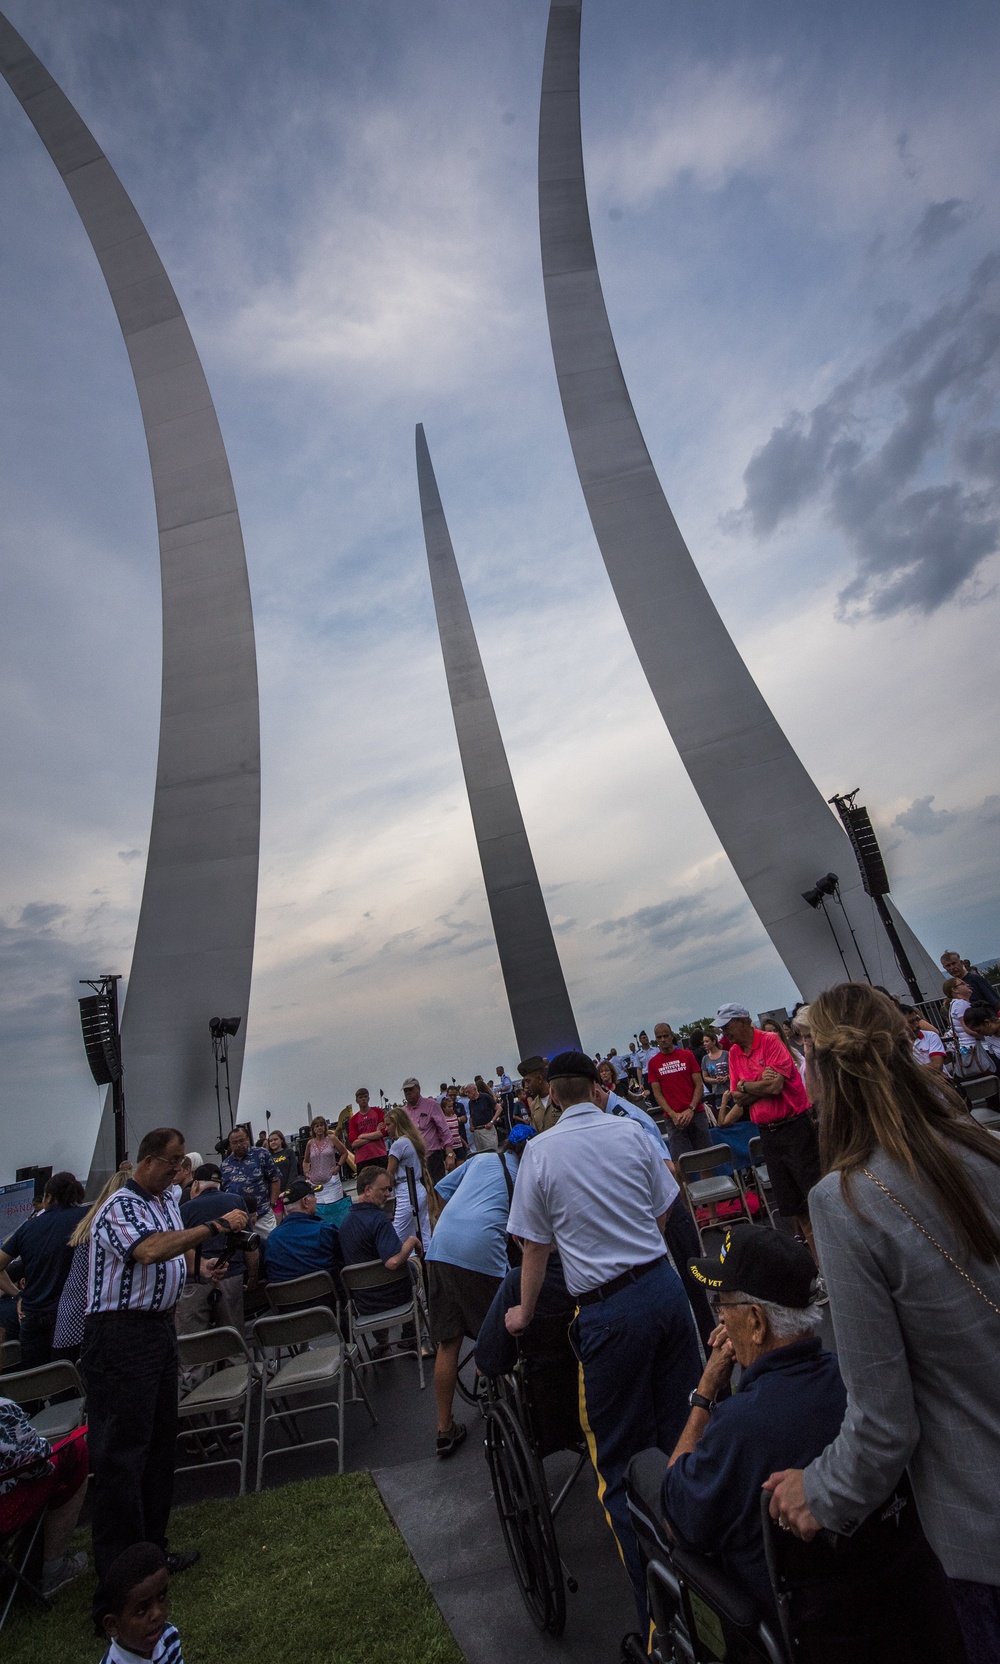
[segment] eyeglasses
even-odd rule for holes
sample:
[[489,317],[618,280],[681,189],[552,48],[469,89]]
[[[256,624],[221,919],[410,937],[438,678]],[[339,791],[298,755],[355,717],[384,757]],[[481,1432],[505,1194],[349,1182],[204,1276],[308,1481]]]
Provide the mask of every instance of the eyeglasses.
[[741,1306],[750,1306],[758,1303],[751,1300],[737,1300],[729,1301],[723,1304],[718,1294],[709,1296],[709,1303],[713,1311],[718,1314],[722,1314],[731,1309]]
[[183,1156],[177,1158],[173,1158],[162,1156],[155,1156],[150,1158],[163,1165],[170,1170],[178,1170],[183,1164],[186,1158]]

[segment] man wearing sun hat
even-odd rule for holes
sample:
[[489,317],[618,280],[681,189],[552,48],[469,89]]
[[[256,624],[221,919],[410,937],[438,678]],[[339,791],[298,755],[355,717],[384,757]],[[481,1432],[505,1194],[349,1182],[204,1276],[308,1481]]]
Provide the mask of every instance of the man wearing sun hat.
[[281,1221],[263,1245],[268,1280],[274,1283],[283,1282],[318,1271],[333,1273],[342,1262],[337,1228],[322,1218],[317,1211],[316,1191],[321,1188],[304,1178],[296,1178],[284,1194],[285,1211]]
[[662,1233],[679,1186],[642,1127],[629,1118],[606,1114],[598,1101],[596,1064],[584,1052],[572,1051],[553,1056],[548,1067],[548,1094],[562,1112],[554,1125],[526,1143],[519,1167],[507,1230],[524,1242],[519,1303],[505,1313],[508,1334],[522,1334],[534,1316],[552,1247],[557,1248],[567,1288],[577,1307],[570,1334],[580,1365],[580,1417],[601,1489],[602,1502],[629,1573],[643,1625],[647,1617],[644,1575],[625,1500],[624,1473],[631,1455],[651,1443],[671,1449],[686,1418],[688,1396],[700,1369],[694,1322],[681,1282],[666,1252]]

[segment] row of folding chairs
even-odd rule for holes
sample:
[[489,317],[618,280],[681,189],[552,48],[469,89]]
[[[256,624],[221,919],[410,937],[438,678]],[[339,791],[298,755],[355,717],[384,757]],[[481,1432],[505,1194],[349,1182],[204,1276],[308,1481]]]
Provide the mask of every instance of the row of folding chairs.
[[[363,1382],[363,1371],[396,1357],[416,1356],[421,1389],[425,1386],[424,1353],[430,1344],[420,1265],[411,1266],[409,1299],[373,1315],[357,1312],[354,1294],[400,1281],[398,1273],[388,1273],[379,1260],[346,1267],[340,1276],[349,1300],[344,1313],[332,1277],[323,1271],[266,1287],[271,1314],[257,1319],[251,1330],[252,1351],[235,1328],[216,1328],[177,1338],[182,1372],[210,1368],[212,1372],[180,1395],[181,1438],[194,1443],[201,1457],[178,1467],[177,1472],[237,1466],[242,1494],[247,1491],[253,1399],[260,1394],[254,1488],[261,1490],[267,1462],[290,1451],[336,1446],[339,1472],[344,1472],[346,1403],[363,1403],[374,1427],[378,1420]],[[321,1411],[336,1412],[336,1432],[309,1439],[303,1437],[298,1418]],[[413,1324],[413,1336],[384,1354],[371,1348],[372,1335]],[[268,1448],[269,1433],[280,1428],[291,1440]],[[239,1441],[240,1455],[226,1454],[227,1436]]]
[[[752,1223],[756,1222],[748,1198],[751,1193],[757,1197],[759,1217],[773,1227],[774,1221],[769,1179],[760,1138],[755,1136],[748,1142],[750,1169],[740,1169],[740,1153],[725,1143],[713,1144],[710,1148],[682,1153],[676,1163],[681,1186],[695,1221],[703,1251],[702,1227],[698,1222],[698,1209],[717,1208],[719,1204],[737,1204],[737,1212],[727,1214],[726,1225],[742,1220]],[[722,1168],[731,1168],[730,1172],[721,1172]]]

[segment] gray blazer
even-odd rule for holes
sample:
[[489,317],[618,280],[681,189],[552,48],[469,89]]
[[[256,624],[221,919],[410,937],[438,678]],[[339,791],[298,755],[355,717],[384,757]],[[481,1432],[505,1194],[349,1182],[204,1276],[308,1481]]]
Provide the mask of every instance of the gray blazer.
[[[949,1576],[1000,1586],[1000,1319],[886,1196],[860,1174],[853,1183],[861,1217],[842,1198],[839,1174],[829,1174],[810,1193],[810,1209],[819,1260],[827,1284],[841,1370],[848,1390],[848,1407],[839,1437],[804,1471],[805,1496],[822,1526],[847,1535],[888,1495],[904,1469],[908,1470],[925,1533]],[[969,1261],[929,1193],[877,1151],[868,1165],[967,1271],[996,1305],[1000,1306],[1000,1266]],[[1000,1169],[981,1156],[962,1152],[981,1200],[1000,1226]]]

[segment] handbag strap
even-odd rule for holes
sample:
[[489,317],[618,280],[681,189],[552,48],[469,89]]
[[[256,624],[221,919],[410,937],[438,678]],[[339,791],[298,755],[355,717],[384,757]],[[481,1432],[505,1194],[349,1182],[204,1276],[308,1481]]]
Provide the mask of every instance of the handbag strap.
[[921,1233],[974,1291],[990,1308],[996,1316],[1000,1316],[1000,1307],[995,1303],[944,1247],[891,1190],[867,1168],[861,1168],[863,1173],[906,1217]]

